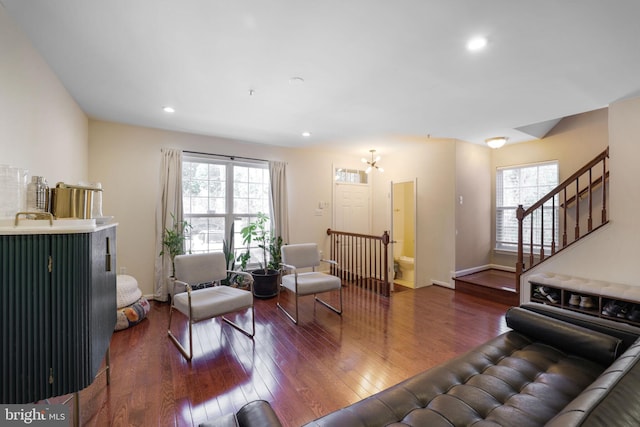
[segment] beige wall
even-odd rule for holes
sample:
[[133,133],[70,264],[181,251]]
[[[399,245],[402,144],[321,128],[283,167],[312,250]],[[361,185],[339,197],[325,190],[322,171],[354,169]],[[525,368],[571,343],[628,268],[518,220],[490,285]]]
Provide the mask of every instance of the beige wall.
[[30,175],[37,175],[46,177],[51,185],[59,181],[75,183],[88,179],[88,152],[87,143],[88,119],[62,85],[53,72],[7,14],[4,8],[0,7],[0,163],[28,169]]
[[391,223],[391,202],[390,197],[391,181],[398,182],[416,180],[417,201],[416,206],[416,242],[415,265],[416,288],[436,284],[450,286],[455,257],[455,171],[456,141],[449,139],[404,138],[398,141],[404,144],[401,149],[384,157],[385,174],[374,174],[373,200],[374,208],[374,232],[388,231]]
[[638,236],[640,236],[640,224],[637,213],[640,206],[640,191],[638,191],[638,178],[639,170],[637,164],[640,154],[640,145],[638,141],[640,133],[640,97],[614,103],[609,107],[608,118],[610,157],[610,205],[609,214],[610,222],[607,226],[574,245],[570,250],[564,251],[523,275],[521,283],[525,292],[527,276],[533,273],[546,271],[626,284],[640,286],[637,279],[637,264]]
[[[90,180],[102,183],[104,189],[103,202],[103,214],[115,216],[118,222],[118,266],[136,277],[144,294],[152,295],[155,235],[154,224],[161,147],[171,147],[186,150],[287,161],[290,222],[290,243],[313,241],[322,245],[326,252],[328,240],[326,230],[332,226],[333,166],[358,168],[362,165],[357,157],[345,156],[344,152],[315,148],[283,148],[132,126],[91,120],[89,128],[90,164]],[[453,172],[455,161],[455,140],[434,140],[429,142],[414,141],[402,150],[384,157],[385,174],[372,174],[372,233],[379,234],[390,228],[390,180],[417,180],[418,212],[416,261],[418,287],[440,282],[448,286],[454,263],[455,206],[454,201],[455,178]],[[327,202],[328,206],[318,215],[319,202]]]
[[103,189],[103,214],[114,216],[119,224],[118,229],[117,260],[119,273],[124,268],[127,274],[135,276],[144,295],[153,295],[153,276],[155,256],[155,213],[157,196],[159,189],[159,172],[161,155],[160,148],[178,148],[183,150],[275,160],[287,161],[286,150],[264,145],[250,144],[232,140],[111,123],[91,120],[89,127],[89,157],[90,181],[102,183]]
[[456,237],[455,269],[458,274],[469,269],[486,268],[490,263],[492,238],[490,225],[492,216],[491,189],[492,178],[491,161],[492,150],[487,147],[459,141],[456,145],[456,163],[455,167],[456,179],[456,192],[455,196],[456,210]]
[[[514,144],[508,144],[500,149],[492,150],[491,165],[491,194],[492,206],[495,206],[495,170],[499,167],[532,163],[553,160],[559,160],[560,183],[603,151],[609,144],[608,109],[598,110],[564,118],[544,139]],[[491,260],[492,264],[515,268],[516,256],[492,251]],[[491,229],[491,248],[495,248],[495,208],[490,225]]]

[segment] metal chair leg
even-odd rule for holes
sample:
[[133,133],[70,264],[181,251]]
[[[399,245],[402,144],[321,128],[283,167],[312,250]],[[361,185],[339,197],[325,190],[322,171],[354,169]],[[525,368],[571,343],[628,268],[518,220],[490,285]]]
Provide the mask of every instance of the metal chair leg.
[[226,322],[228,324],[252,339],[255,335],[255,312],[253,304],[251,307],[252,317],[252,332],[250,332],[244,329],[237,324],[223,316],[222,315],[222,320]]
[[[185,358],[190,362],[193,356],[193,323],[191,319],[191,311],[188,319],[189,339],[189,351],[184,347],[170,329],[171,323],[173,305],[170,310],[168,335],[171,340]],[[255,337],[255,310],[253,305],[251,306],[252,320],[252,328],[251,333],[237,324],[223,316],[221,316],[222,320],[252,339]]]
[[295,324],[298,324],[298,295],[299,294],[295,293],[296,301],[295,300],[296,308],[296,317],[294,318],[280,303],[280,293],[282,292],[282,288],[278,293],[277,307],[281,310],[282,310],[285,315]]
[[[319,298],[314,294],[314,299],[326,307],[339,315],[341,315],[343,311],[343,307],[342,288],[339,288],[339,299],[340,305],[339,309],[331,305],[325,301]],[[297,293],[295,293],[295,318],[280,304],[279,297],[279,293],[278,296],[277,307],[281,309],[294,324],[298,324],[299,315],[298,306],[298,299],[299,297]]]
[[339,292],[339,296],[340,308],[338,309],[334,307],[325,301],[319,298],[315,295],[314,296],[315,300],[336,313],[341,316],[343,309],[342,292],[342,288],[340,288]]
[[179,341],[172,332],[170,328],[171,328],[171,324],[173,311],[174,307],[172,302],[170,309],[169,320],[168,335],[171,340],[185,358],[190,362],[192,358],[193,354],[192,325],[191,318],[190,315],[188,319],[189,327],[189,353],[185,348]]

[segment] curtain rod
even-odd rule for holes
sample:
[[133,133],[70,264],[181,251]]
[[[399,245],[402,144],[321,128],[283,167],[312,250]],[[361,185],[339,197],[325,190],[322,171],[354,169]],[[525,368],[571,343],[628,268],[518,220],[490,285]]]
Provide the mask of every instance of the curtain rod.
[[268,160],[248,157],[239,156],[227,155],[217,154],[213,153],[199,152],[193,151],[183,150],[183,153],[201,155],[205,155],[222,157],[227,158],[231,160],[239,159],[246,160],[250,160],[264,162],[268,162]]

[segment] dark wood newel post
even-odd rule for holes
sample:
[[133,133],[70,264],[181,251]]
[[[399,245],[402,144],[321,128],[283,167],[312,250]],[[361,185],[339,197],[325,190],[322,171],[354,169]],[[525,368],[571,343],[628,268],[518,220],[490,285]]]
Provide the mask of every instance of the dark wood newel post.
[[518,205],[518,207],[516,210],[516,215],[518,223],[518,245],[517,252],[516,275],[516,279],[515,288],[518,295],[520,294],[520,277],[523,271],[524,267],[523,242],[523,227],[524,209],[522,205]]
[[381,238],[382,243],[384,247],[384,260],[383,262],[384,266],[384,270],[383,275],[385,286],[382,292],[383,296],[390,296],[389,276],[388,267],[388,246],[390,242],[389,232],[385,230]]

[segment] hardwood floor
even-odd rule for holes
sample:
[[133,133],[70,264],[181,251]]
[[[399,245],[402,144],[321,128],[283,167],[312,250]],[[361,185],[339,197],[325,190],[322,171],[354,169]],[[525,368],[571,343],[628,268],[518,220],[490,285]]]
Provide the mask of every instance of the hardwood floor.
[[[80,414],[81,426],[191,426],[236,410],[250,400],[263,399],[270,401],[285,426],[297,426],[384,389],[467,350],[506,330],[503,314],[509,306],[435,286],[424,288],[397,293],[386,299],[354,287],[344,288],[344,313],[340,317],[307,297],[301,299],[301,322],[297,327],[275,307],[276,299],[256,300],[256,335],[253,341],[219,320],[202,322],[195,325],[194,358],[191,363],[186,362],[167,337],[169,304],[152,302],[149,317],[135,327],[114,333],[111,346],[111,382],[108,387],[102,375],[88,388],[80,392]],[[249,321],[249,315],[240,314],[237,319],[240,323]],[[179,325],[185,324],[181,316]]]

